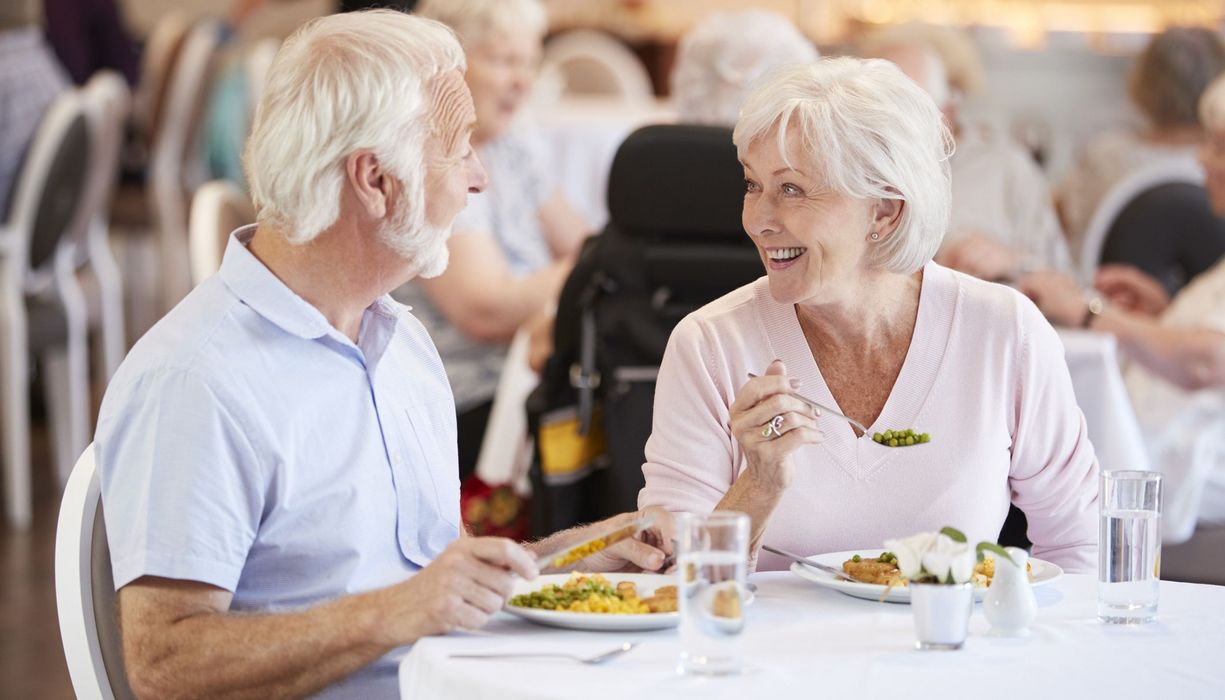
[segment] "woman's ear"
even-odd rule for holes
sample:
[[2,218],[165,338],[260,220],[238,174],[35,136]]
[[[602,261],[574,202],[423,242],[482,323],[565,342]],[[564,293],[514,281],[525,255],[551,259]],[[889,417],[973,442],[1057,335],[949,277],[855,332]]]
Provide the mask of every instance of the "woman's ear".
[[874,240],[884,238],[891,234],[898,226],[905,207],[905,201],[901,199],[891,199],[881,198],[876,201],[873,212],[872,232]]
[[374,219],[382,219],[388,214],[390,189],[393,180],[383,167],[376,156],[371,151],[356,151],[345,158],[345,184],[351,189],[356,200],[368,216]]

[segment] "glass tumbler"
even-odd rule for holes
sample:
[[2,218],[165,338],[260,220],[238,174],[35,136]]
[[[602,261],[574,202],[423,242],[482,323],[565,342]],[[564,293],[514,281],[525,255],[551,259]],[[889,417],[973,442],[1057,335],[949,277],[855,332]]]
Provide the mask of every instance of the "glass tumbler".
[[1105,471],[1101,473],[1100,488],[1098,617],[1103,622],[1121,624],[1145,623],[1154,620],[1157,610],[1160,573],[1161,538],[1161,475],[1155,472],[1141,471]]
[[741,637],[745,625],[746,575],[750,521],[746,514],[720,511],[705,515],[684,514],[678,517],[677,562],[680,652],[679,671],[684,674],[705,675],[722,675],[738,673],[742,670]]

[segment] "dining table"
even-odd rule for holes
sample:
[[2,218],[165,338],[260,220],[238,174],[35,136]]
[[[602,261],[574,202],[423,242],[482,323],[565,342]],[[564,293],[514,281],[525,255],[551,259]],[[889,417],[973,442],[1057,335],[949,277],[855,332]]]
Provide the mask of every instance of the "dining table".
[[1113,335],[1073,329],[1060,328],[1058,333],[1065,350],[1065,357],[1077,402],[1085,417],[1088,436],[1093,445],[1101,468],[1109,470],[1150,470],[1150,459],[1135,411],[1123,378],[1117,340]]
[[[1225,698],[1225,587],[1161,581],[1157,620],[1143,625],[1104,624],[1096,618],[1097,576],[1071,573],[1034,590],[1039,609],[1026,637],[993,637],[979,604],[975,607],[966,644],[957,651],[917,651],[910,605],[855,598],[814,584],[786,571],[753,573],[748,580],[756,586],[755,600],[746,608],[746,624],[742,637],[742,673],[717,677],[692,677],[677,672],[680,646],[677,629],[637,632],[576,631],[540,626],[500,611],[483,630],[422,639],[400,661],[399,680],[402,698],[492,699],[551,698],[570,700],[677,698],[773,698],[892,698],[993,698],[1089,700],[1093,698],[1174,698],[1181,700]],[[559,652],[593,656],[627,642],[638,642],[630,652],[597,666],[567,660],[452,658],[457,654],[520,652]]]

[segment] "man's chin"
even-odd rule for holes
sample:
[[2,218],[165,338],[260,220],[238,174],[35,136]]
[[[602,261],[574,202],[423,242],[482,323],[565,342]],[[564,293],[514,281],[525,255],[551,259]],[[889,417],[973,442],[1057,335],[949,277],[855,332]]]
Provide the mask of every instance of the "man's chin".
[[449,263],[449,250],[444,246],[439,254],[430,256],[431,258],[428,262],[422,265],[417,275],[419,278],[430,279],[435,278],[444,273]]

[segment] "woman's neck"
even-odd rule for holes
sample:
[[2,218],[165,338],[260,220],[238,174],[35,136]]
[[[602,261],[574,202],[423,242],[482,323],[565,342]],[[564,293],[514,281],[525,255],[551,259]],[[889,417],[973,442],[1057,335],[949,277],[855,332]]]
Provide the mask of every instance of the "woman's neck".
[[854,289],[849,289],[835,299],[818,303],[796,303],[796,314],[807,338],[819,344],[848,348],[870,348],[902,335],[908,337],[912,334],[917,314],[923,274],[922,270],[910,276],[884,272],[862,277]]

